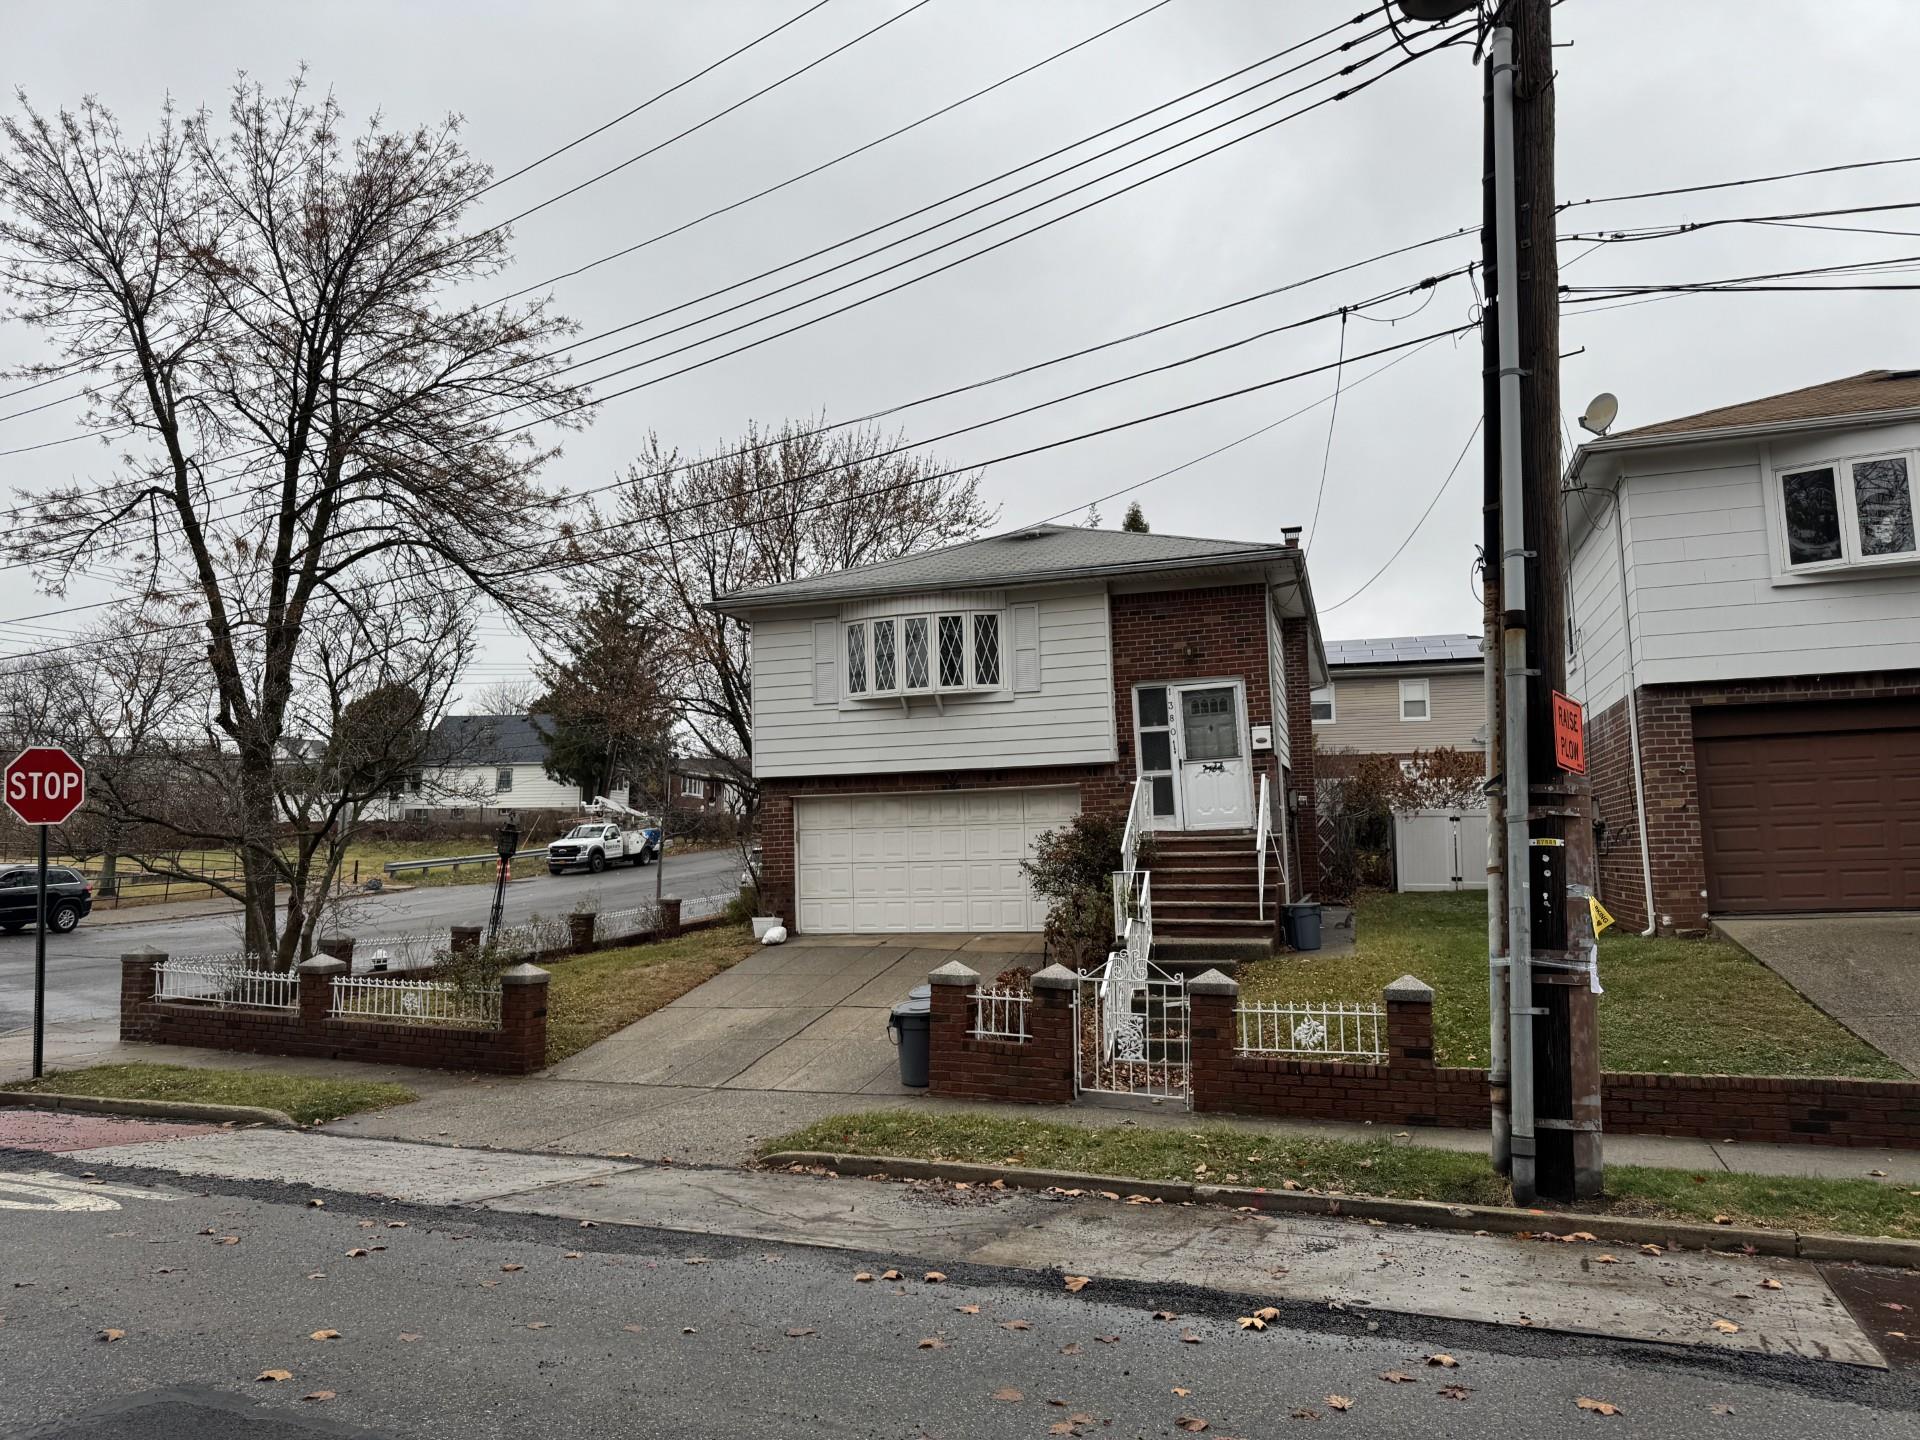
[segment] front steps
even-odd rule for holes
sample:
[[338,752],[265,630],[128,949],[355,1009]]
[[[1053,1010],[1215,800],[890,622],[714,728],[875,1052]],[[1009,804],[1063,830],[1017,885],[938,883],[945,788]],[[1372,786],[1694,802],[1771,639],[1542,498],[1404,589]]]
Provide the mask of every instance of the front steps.
[[1264,958],[1273,953],[1281,893],[1276,863],[1268,866],[1265,920],[1261,918],[1258,858],[1252,831],[1154,833],[1151,869],[1155,960],[1168,968],[1201,969],[1215,963]]

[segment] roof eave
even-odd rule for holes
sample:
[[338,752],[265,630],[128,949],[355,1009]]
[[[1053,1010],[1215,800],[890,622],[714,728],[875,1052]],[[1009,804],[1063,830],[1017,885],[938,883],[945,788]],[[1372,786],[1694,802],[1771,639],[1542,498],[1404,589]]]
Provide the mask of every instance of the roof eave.
[[1627,451],[1765,437],[1797,431],[1839,429],[1862,425],[1896,423],[1920,419],[1920,406],[1907,406],[1888,409],[1755,423],[1698,430],[1640,435],[1631,432],[1615,437],[1602,437],[1584,443],[1577,448],[1568,470],[1568,479],[1577,479],[1589,457]]

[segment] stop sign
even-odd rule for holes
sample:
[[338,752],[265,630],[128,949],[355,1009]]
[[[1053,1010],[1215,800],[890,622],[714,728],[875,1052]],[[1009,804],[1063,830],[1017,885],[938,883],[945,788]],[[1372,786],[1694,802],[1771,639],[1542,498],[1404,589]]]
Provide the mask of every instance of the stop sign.
[[50,825],[64,823],[85,800],[85,771],[79,762],[60,746],[36,746],[25,749],[5,769],[5,797],[8,806],[21,821],[34,825]]

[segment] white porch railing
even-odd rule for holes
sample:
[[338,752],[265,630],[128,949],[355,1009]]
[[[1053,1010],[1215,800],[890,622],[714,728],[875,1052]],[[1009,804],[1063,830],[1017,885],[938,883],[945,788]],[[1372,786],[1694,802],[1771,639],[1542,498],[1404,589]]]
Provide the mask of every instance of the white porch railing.
[[1265,872],[1269,847],[1276,849],[1283,903],[1290,903],[1291,898],[1285,824],[1274,817],[1268,775],[1261,773],[1257,801],[1256,849],[1258,878],[1257,885],[1258,919],[1267,920],[1265,910]]
[[1122,869],[1115,875],[1113,932],[1118,937],[1125,932],[1128,909],[1127,900],[1131,895],[1138,866],[1138,852],[1140,841],[1147,828],[1151,811],[1151,781],[1142,777],[1137,779],[1133,790],[1121,847]]
[[215,957],[173,957],[153,966],[155,1001],[186,1001],[280,1009],[298,1008],[298,975],[292,972],[276,972],[250,967],[244,960]]
[[1153,934],[1150,872],[1136,872],[1137,886],[1129,883],[1124,871],[1113,875],[1117,911],[1125,912],[1118,930],[1121,947],[1111,952],[1101,973],[1099,1000],[1103,1022],[1102,1051],[1107,1057],[1113,1055],[1119,1026],[1131,1012],[1134,999],[1144,987],[1148,977]]
[[1237,1007],[1237,1044],[1241,1054],[1381,1063],[1387,1057],[1382,1039],[1385,1012],[1380,1005],[1361,1003],[1270,1003],[1248,1002]]

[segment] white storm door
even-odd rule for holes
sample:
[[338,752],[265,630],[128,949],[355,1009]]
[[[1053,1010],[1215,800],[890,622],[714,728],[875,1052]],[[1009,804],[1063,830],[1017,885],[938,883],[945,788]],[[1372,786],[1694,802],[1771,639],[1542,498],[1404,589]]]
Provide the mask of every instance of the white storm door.
[[1252,824],[1251,772],[1241,719],[1240,684],[1232,682],[1178,688],[1177,697],[1178,754],[1183,826],[1187,829],[1243,828]]

